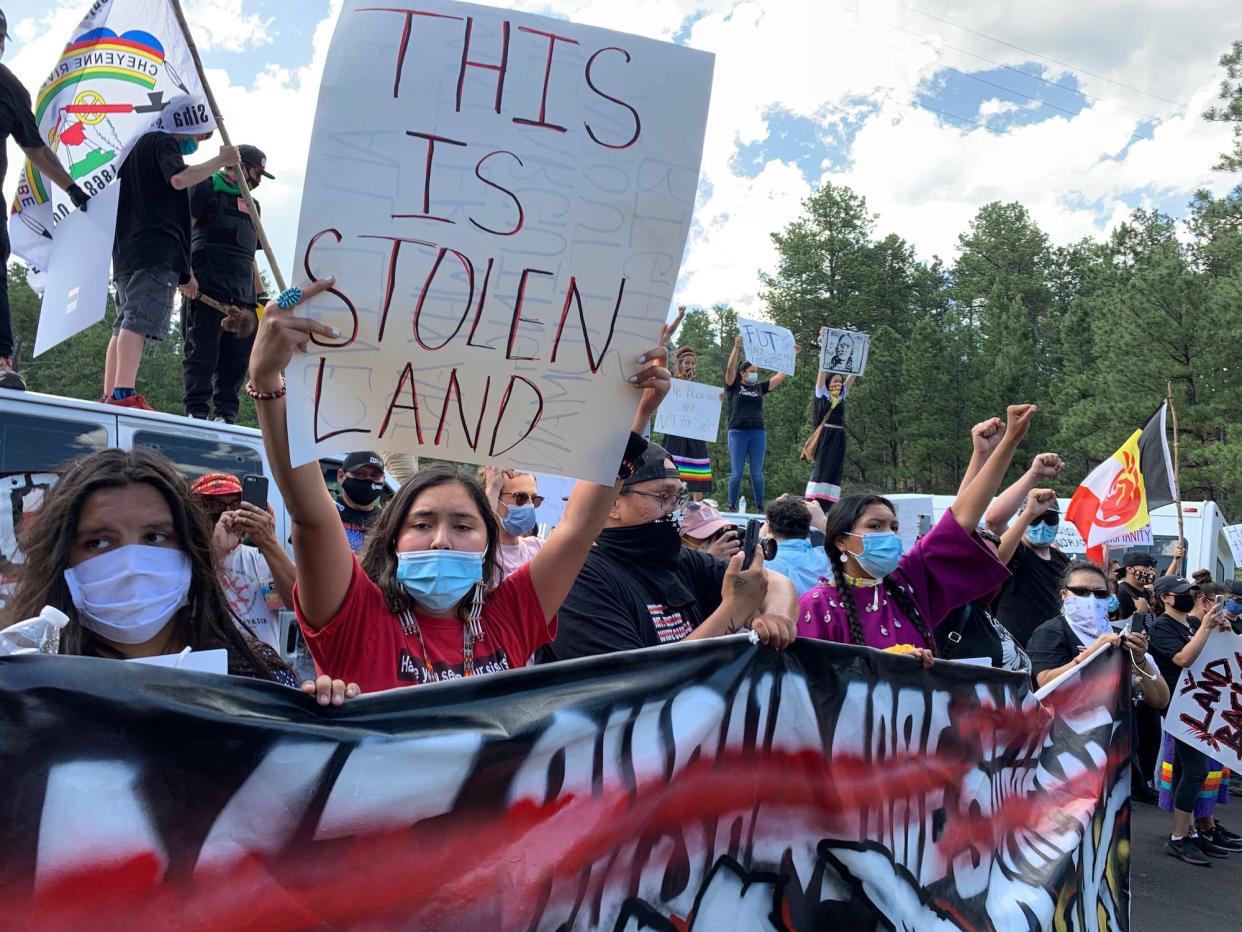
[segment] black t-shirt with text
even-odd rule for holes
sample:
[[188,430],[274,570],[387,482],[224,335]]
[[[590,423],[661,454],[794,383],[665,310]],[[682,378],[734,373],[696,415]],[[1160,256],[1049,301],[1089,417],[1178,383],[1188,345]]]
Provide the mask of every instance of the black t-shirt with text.
[[732,384],[726,386],[726,393],[729,406],[728,430],[765,430],[763,406],[763,398],[770,390],[770,380],[765,380],[752,385],[745,385],[740,375]]
[[1200,623],[1196,616],[1188,616],[1188,625],[1182,623],[1167,614],[1162,614],[1153,621],[1147,630],[1150,651],[1171,692],[1175,690],[1183,669],[1173,662],[1173,657],[1177,654],[1190,642]]
[[684,639],[719,607],[726,563],[706,553],[682,547],[678,557],[677,576],[694,600],[686,605],[665,605],[660,591],[640,565],[607,556],[594,547],[558,615],[558,637],[538,653],[539,662],[577,658],[672,643]]
[[2,186],[7,170],[7,138],[11,136],[18,145],[25,148],[40,148],[46,144],[40,134],[31,109],[31,99],[29,93],[7,67],[0,65],[0,186]]
[[1005,584],[997,604],[996,615],[1021,646],[1025,647],[1035,630],[1046,621],[1060,614],[1061,608],[1060,588],[1062,575],[1070,559],[1057,549],[1050,549],[1050,559],[1044,560],[1022,541],[1008,565],[1013,577]]
[[356,509],[349,506],[338,496],[335,501],[351,550],[356,554],[361,552],[368,533],[380,516],[382,508],[378,506],[366,511]]
[[167,133],[151,132],[141,137],[127,156],[119,172],[120,190],[113,258],[114,272],[119,275],[141,270],[167,269],[177,274],[183,284],[190,279],[190,222],[189,191],[174,189],[170,180],[186,168],[176,139]]

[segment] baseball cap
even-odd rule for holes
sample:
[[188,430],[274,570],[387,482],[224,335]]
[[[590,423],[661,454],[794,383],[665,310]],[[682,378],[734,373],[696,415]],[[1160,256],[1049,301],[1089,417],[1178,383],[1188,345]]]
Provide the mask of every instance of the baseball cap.
[[219,496],[241,494],[243,489],[237,477],[229,473],[214,472],[203,475],[193,482],[191,486],[191,493],[203,496]]
[[635,464],[635,469],[631,476],[624,480],[623,487],[627,487],[643,482],[671,478],[680,480],[680,473],[676,467],[671,464],[671,458],[668,452],[660,445],[653,443],[649,443],[646,449]]
[[260,149],[255,146],[247,144],[243,144],[238,146],[239,155],[243,163],[250,166],[260,168],[262,176],[273,180],[275,176],[266,170],[266,155]]
[[705,540],[723,529],[730,527],[731,523],[721,517],[717,510],[704,502],[687,502],[683,509],[682,526],[682,534],[698,540]]
[[378,454],[372,451],[358,451],[347,454],[341,467],[346,473],[365,466],[372,466],[384,471],[384,464]]
[[1155,557],[1150,553],[1144,551],[1131,549],[1127,551],[1123,556],[1121,564],[1124,567],[1145,566],[1150,567],[1154,567],[1157,562]]
[[1181,576],[1162,576],[1154,582],[1154,593],[1161,596],[1182,594],[1188,592],[1195,587],[1193,583]]

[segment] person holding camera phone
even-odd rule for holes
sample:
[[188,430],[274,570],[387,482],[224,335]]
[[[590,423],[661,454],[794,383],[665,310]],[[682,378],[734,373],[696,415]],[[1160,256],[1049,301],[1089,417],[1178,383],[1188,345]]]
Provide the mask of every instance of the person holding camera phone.
[[293,609],[293,587],[297,567],[280,544],[275,531],[275,520],[269,509],[243,500],[243,488],[236,476],[228,473],[209,473],[194,481],[190,491],[214,524],[212,550],[228,605],[234,615],[246,623],[257,638],[281,654],[278,613],[282,608]]
[[[1164,849],[1169,855],[1196,866],[1210,866],[1212,858],[1226,858],[1230,853],[1242,852],[1242,837],[1227,830],[1215,821],[1213,814],[1222,779],[1222,765],[1197,748],[1166,734],[1157,782],[1163,808],[1171,809],[1173,816],[1172,834]],[[1174,691],[1184,669],[1196,663],[1214,630],[1231,630],[1228,606],[1242,610],[1242,603],[1225,587],[1212,587],[1209,595],[1181,576],[1162,576],[1154,582],[1154,593],[1164,601],[1164,611],[1150,626],[1152,650],[1168,688]],[[1195,610],[1202,611],[1202,620],[1194,614]]]

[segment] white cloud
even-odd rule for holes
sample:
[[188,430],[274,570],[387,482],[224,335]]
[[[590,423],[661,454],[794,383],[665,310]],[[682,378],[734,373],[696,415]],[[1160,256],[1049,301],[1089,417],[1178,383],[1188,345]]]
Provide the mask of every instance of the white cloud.
[[[851,149],[834,157],[816,180],[852,186],[880,216],[879,233],[897,232],[915,244],[921,256],[953,257],[957,238],[981,205],[992,200],[1021,200],[1056,243],[1103,235],[1129,212],[1125,202],[1185,201],[1198,186],[1224,192],[1235,180],[1212,173],[1211,166],[1230,138],[1227,128],[1205,124],[1198,116],[1213,99],[1219,78],[1216,62],[1231,38],[1242,34],[1242,7],[1233,0],[1097,0],[1043,0],[1038,16],[1014,17],[1012,4],[980,4],[957,0],[920,0],[925,12],[1040,53],[1048,79],[1080,82],[1090,104],[1082,112],[995,131],[963,125],[914,105],[916,89],[943,66],[974,72],[996,67],[966,52],[1007,65],[1028,67],[1038,56],[971,34],[888,0],[855,0],[854,7],[814,0],[515,0],[518,8],[669,40],[695,15],[688,44],[716,53],[715,79],[704,149],[701,192],[677,298],[692,305],[726,301],[757,313],[760,269],[773,270],[777,258],[769,235],[794,219],[813,186],[784,152],[767,152],[748,178],[734,170],[737,147],[766,141],[772,112],[782,111],[813,121],[823,140],[831,143],[847,118],[859,126]],[[264,214],[282,264],[292,257],[300,194],[320,75],[340,0],[316,29],[311,60],[295,67],[266,66],[248,86],[232,82],[227,71],[282,26],[256,14],[257,4],[240,0],[197,0],[188,4],[228,126],[237,139],[264,147],[277,180],[263,185]],[[77,0],[62,0],[57,9],[34,18],[15,17],[14,36],[21,40],[9,64],[29,88],[37,87],[81,13]],[[965,117],[980,122],[1013,111],[1039,115],[1035,103],[1011,103],[998,92]],[[1147,115],[1158,118],[1151,138],[1130,142]],[[1016,86],[1002,71],[990,80]]]

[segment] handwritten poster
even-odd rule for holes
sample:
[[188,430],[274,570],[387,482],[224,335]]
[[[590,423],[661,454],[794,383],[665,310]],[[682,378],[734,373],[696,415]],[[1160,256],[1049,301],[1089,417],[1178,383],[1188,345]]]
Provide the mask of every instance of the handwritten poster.
[[[1127,532],[1107,542],[1110,553],[1119,556],[1123,551],[1132,547],[1151,546],[1154,542],[1152,527],[1148,525],[1134,531]],[[1086,544],[1077,528],[1070,521],[1060,520],[1056,541],[1060,550],[1067,553],[1082,554],[1086,552]]]
[[1242,636],[1229,631],[1215,631],[1210,636],[1197,661],[1182,673],[1165,718],[1165,727],[1174,737],[1200,749],[1235,772],[1242,770],[1242,706]]
[[860,375],[864,372],[869,352],[870,337],[867,333],[823,327],[820,332],[820,371],[830,373],[839,373],[849,375]]
[[639,370],[638,355],[657,344],[679,270],[697,188],[713,63],[709,53],[569,22],[468,4],[432,0],[409,9],[345,0],[328,53],[312,137],[298,236],[297,278],[336,277],[335,287],[310,304],[307,313],[341,332],[341,338],[317,340],[288,370],[290,443],[295,463],[363,447],[613,482],[639,398],[626,379]]
[[793,375],[796,356],[795,340],[791,332],[787,329],[771,323],[738,317],[737,322],[743,341],[744,358],[761,369],[766,369]]
[[657,411],[655,431],[681,437],[704,440],[711,444],[717,442],[721,407],[721,391],[720,387],[674,378],[671,391]]
[[1227,539],[1232,555],[1235,564],[1242,565],[1242,524],[1229,525],[1223,529]]

